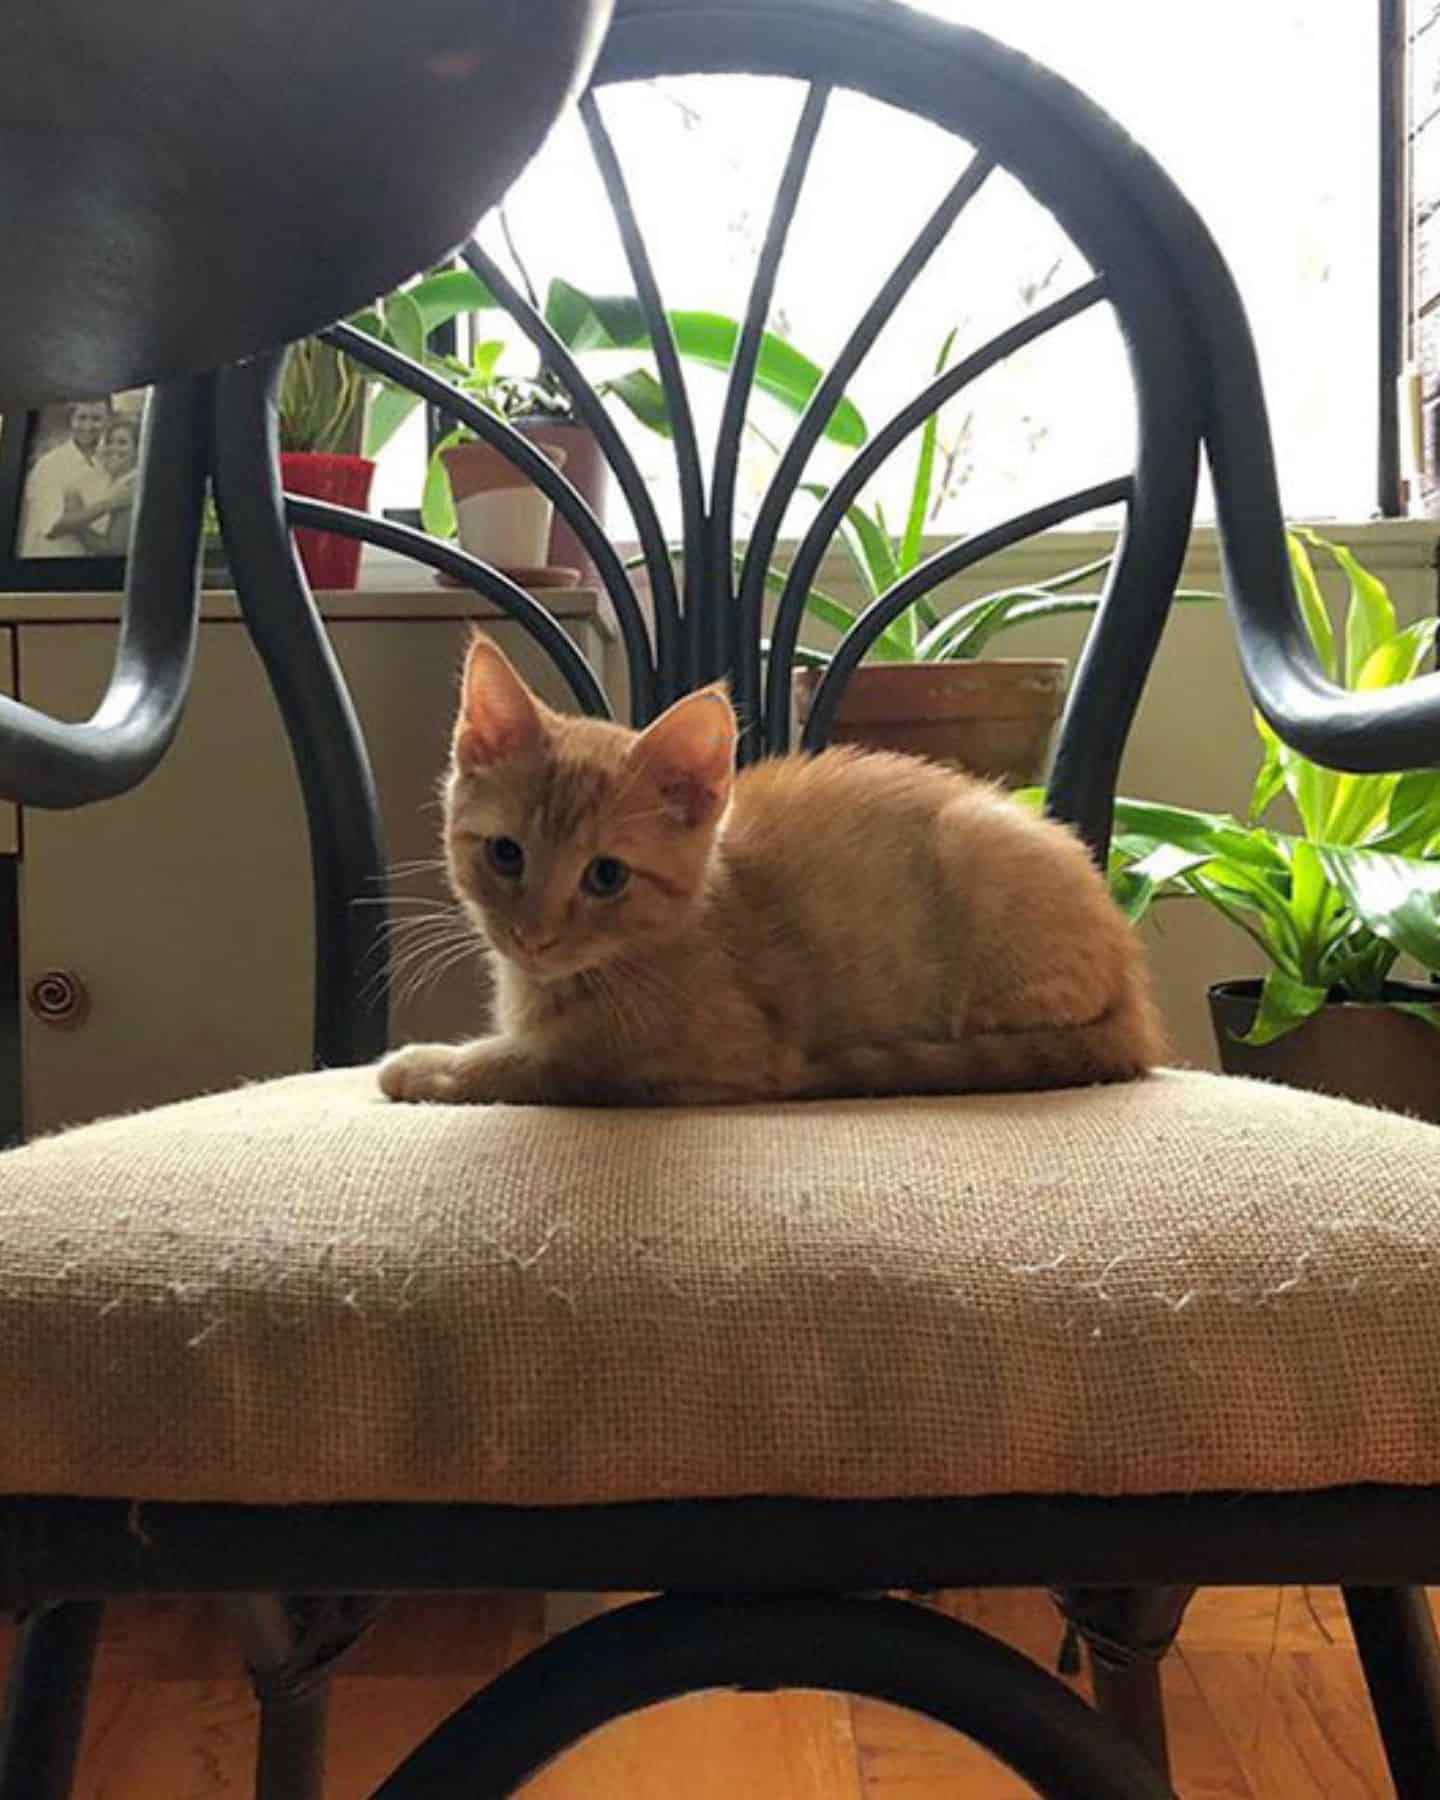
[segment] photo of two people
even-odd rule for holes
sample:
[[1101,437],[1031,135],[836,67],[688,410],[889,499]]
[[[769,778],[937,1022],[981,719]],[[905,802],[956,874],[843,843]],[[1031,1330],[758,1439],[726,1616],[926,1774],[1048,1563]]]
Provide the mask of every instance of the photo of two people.
[[23,558],[123,557],[130,540],[146,393],[144,389],[47,408],[37,415],[31,437],[17,532],[16,553]]

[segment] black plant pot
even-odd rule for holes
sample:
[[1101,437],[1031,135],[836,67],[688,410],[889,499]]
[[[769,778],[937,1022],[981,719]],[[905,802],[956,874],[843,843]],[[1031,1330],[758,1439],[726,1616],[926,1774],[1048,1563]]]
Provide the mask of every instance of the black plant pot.
[[[1259,979],[1220,983],[1209,989],[1209,1002],[1222,1068],[1229,1074],[1265,1079],[1307,1090],[1325,1093],[1440,1123],[1440,1030],[1389,1005],[1336,1000],[1276,1042],[1258,1048],[1237,1040],[1253,1025],[1261,987]],[[1386,986],[1387,999],[1430,1004],[1440,1018],[1440,988],[1394,981]]]

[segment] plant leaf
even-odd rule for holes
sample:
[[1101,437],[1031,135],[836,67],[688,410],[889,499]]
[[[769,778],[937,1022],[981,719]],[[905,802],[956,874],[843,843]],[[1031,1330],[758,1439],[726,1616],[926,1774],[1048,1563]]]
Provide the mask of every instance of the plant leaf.
[[1301,539],[1294,532],[1287,532],[1286,539],[1296,595],[1305,625],[1318,660],[1326,673],[1332,680],[1336,678],[1336,655],[1333,630],[1309,556]]
[[[841,602],[819,590],[811,589],[808,598],[808,604],[815,617],[822,623],[842,635],[853,625],[856,615]],[[775,584],[775,592],[783,586],[783,576]]]
[[[1072,614],[1090,613],[1096,610],[1102,598],[1100,594],[1075,595],[1067,593],[1053,594],[1047,590],[1047,584],[1040,583],[1037,590],[1040,597],[1025,600],[1008,616],[1007,624],[1017,625]],[[1171,597],[1177,603],[1211,602],[1222,599],[1221,595],[1201,590],[1177,590]]]
[[1048,578],[1036,584],[1041,589],[1051,592],[1059,592],[1109,570],[1114,558],[1112,553]]
[[842,635],[854,624],[855,615],[843,603],[818,590],[812,589],[808,595],[807,604],[817,619]]
[[1266,720],[1257,712],[1253,715],[1257,731],[1269,755],[1272,751],[1283,773],[1286,788],[1294,802],[1307,835],[1314,840],[1323,840],[1339,779],[1338,773],[1323,768],[1293,750],[1280,739]]
[[886,527],[882,510],[878,506],[873,517],[858,504],[847,509],[846,520],[856,532],[878,592],[883,592],[899,578],[900,572],[896,564],[894,543]]
[[1377,647],[1365,662],[1354,685],[1365,691],[1401,684],[1410,680],[1415,676],[1426,655],[1433,649],[1440,620],[1427,617],[1398,632]]
[[1427,853],[1440,837],[1440,771],[1423,769],[1404,773],[1399,777],[1391,797],[1385,833],[1371,841],[1370,848],[1417,855]]
[[[895,580],[893,557],[890,542],[876,522],[857,503],[846,510],[842,526],[842,539],[858,574],[867,599],[873,600]],[[822,502],[828,497],[829,489],[819,483],[801,483],[801,491]]]
[[[929,514],[938,432],[938,412],[932,412],[926,420],[922,430],[907,519],[901,541],[898,562],[899,573],[907,573],[916,566],[920,558],[925,523]],[[940,375],[948,366],[958,328],[952,327],[943,341],[934,368],[934,375]]]
[[576,353],[593,350],[629,350],[649,348],[651,340],[644,310],[637,298],[629,295],[590,295],[560,278],[551,279],[543,310],[545,320],[567,348]]
[[455,432],[449,434],[437,445],[428,462],[422,494],[421,513],[423,527],[430,535],[442,539],[450,539],[456,536],[458,527],[448,473],[442,460],[442,451],[461,440],[461,433]]
[[1399,953],[1393,946],[1378,938],[1347,911],[1343,916],[1341,928],[1334,933],[1322,959],[1316,977],[1318,983],[1328,988],[1339,987],[1351,998],[1379,1003],[1386,979]]
[[1326,842],[1344,845],[1364,842],[1387,819],[1390,802],[1399,777],[1393,774],[1363,775],[1341,773],[1337,777],[1329,815],[1322,833]]
[[503,340],[488,339],[475,342],[473,346],[469,373],[471,378],[477,378],[482,386],[486,386],[493,381],[499,360],[506,347]]
[[640,422],[659,435],[669,437],[672,429],[665,393],[658,379],[649,370],[638,368],[603,383],[604,391],[615,395]]
[[1182,883],[1251,939],[1273,964],[1298,979],[1299,957],[1298,939],[1284,899],[1259,886],[1249,889],[1223,885],[1198,869],[1180,878]]
[[467,268],[441,270],[426,276],[403,291],[419,311],[423,336],[427,339],[436,329],[462,315],[496,307],[497,301],[486,283]]
[[[1145,915],[1154,899],[1180,876],[1203,864],[1207,859],[1203,854],[1187,851],[1176,845],[1159,845],[1131,862],[1124,861],[1122,850],[1118,865],[1111,864],[1111,892],[1132,923],[1138,923]],[[1173,892],[1184,894],[1195,891],[1182,886],[1171,888]]]
[[1263,747],[1263,760],[1256,777],[1247,808],[1247,818],[1253,824],[1259,821],[1285,786],[1285,767],[1280,740],[1260,714],[1256,710],[1252,716]]
[[[851,607],[820,589],[812,587],[806,597],[806,606],[813,616],[842,636],[854,623],[858,615]],[[766,590],[777,595],[784,591],[788,572],[772,565],[766,572],[765,581]],[[828,653],[797,645],[794,653],[798,663],[806,656],[819,666],[826,666],[830,659]],[[895,653],[887,648],[882,638],[870,653],[882,659],[898,660]],[[743,555],[734,558],[737,575],[743,567]]]
[[426,331],[424,317],[419,306],[408,291],[402,290],[387,296],[381,308],[386,335],[396,348],[415,361],[423,363],[426,359]]
[[408,391],[384,385],[372,394],[364,443],[364,455],[374,459],[421,403],[419,396]]
[[[810,359],[779,336],[767,331],[761,336],[754,377],[755,388],[796,414],[802,412],[822,379],[821,370]],[[673,312],[669,316],[679,354],[728,374],[740,330],[734,319],[711,313]],[[868,440],[868,428],[856,405],[842,394],[827,420],[823,436],[844,447],[858,448]]]
[[1115,803],[1115,819],[1118,828],[1146,836],[1156,843],[1170,843],[1205,854],[1208,859],[1226,859],[1242,867],[1262,873],[1288,875],[1289,861],[1268,831],[1242,828],[1234,817],[1122,798]]
[[1283,970],[1273,967],[1266,975],[1262,988],[1260,1002],[1252,1028],[1238,1040],[1253,1046],[1263,1046],[1290,1032],[1323,1007],[1328,990],[1295,980]]
[[[915,652],[916,658],[923,661],[964,660],[978,656],[992,636],[1002,628],[1010,616],[1035,590],[1017,589],[988,595],[967,603],[945,617],[935,628],[920,639]],[[1075,602],[1056,602],[1065,610],[1073,610]]]
[[[642,305],[632,296],[593,296],[557,278],[549,284],[544,315],[564,343],[574,352],[597,350],[645,350],[652,344]],[[822,379],[820,368],[777,334],[763,333],[755,370],[755,387],[797,414],[802,411]],[[667,315],[679,355],[725,373],[731,367],[739,335],[738,322],[726,315],[705,311],[670,311]],[[827,423],[825,434],[831,441],[854,448],[866,442],[869,430],[854,403],[842,395]]]
[[1313,844],[1301,842],[1293,846],[1290,907],[1299,939],[1301,972],[1311,983],[1318,983],[1318,970],[1328,943],[1328,925],[1338,899],[1335,889],[1329,883],[1326,870]]
[[1346,681],[1351,688],[1359,686],[1359,675],[1376,649],[1395,636],[1397,629],[1395,612],[1384,584],[1360,565],[1349,549],[1324,538],[1312,530],[1302,528],[1298,534],[1313,546],[1325,548],[1347,576],[1350,594],[1345,627],[1346,653]]
[[1325,868],[1358,919],[1377,936],[1431,970],[1440,970],[1440,862],[1379,852],[1370,849],[1323,847],[1318,852]]

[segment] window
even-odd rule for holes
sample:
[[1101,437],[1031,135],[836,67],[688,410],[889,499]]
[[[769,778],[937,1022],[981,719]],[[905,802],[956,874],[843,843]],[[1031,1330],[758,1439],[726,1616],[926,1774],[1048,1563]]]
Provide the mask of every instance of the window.
[[[1362,518],[1374,511],[1376,462],[1378,34],[1376,9],[1357,0],[1214,0],[1184,7],[1132,0],[931,0],[927,10],[995,33],[1067,76],[1113,114],[1169,171],[1213,230],[1246,298],[1265,376],[1285,505],[1291,516]],[[609,93],[603,102],[668,305],[741,315],[779,171],[804,98],[796,83],[701,78]],[[1109,314],[1097,310],[1037,343],[951,403],[940,420],[942,486],[932,525],[958,531],[1127,468],[1134,452],[1122,347]],[[822,367],[840,346],[870,296],[965,162],[966,147],[933,128],[852,94],[833,97],[783,263],[770,325]],[[1015,182],[992,178],[918,281],[849,388],[872,431],[923,383],[953,328],[956,354],[1086,278],[1084,259]],[[511,238],[537,288],[558,276],[591,293],[631,292],[632,284],[581,129],[569,121],[518,184],[505,209]],[[783,409],[757,401],[742,464],[741,527],[756,503],[788,425]],[[633,421],[626,432],[658,488],[669,525],[679,524],[668,446]],[[904,512],[914,451],[907,446],[872,491],[893,519]],[[702,437],[715,431],[724,382],[717,372],[690,371]],[[382,503],[414,503],[415,443],[386,469]],[[637,357],[597,353],[586,365],[596,375],[631,366]],[[844,456],[822,446],[810,475],[830,480]],[[498,255],[507,249],[492,220],[480,235]],[[513,366],[534,366],[517,338]]]

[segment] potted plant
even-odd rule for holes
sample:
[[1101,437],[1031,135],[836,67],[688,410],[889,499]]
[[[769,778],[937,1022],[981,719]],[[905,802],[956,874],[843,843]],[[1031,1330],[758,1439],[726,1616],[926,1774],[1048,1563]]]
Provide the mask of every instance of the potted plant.
[[[282,486],[288,491],[362,510],[368,505],[374,460],[361,454],[367,399],[373,379],[350,359],[314,337],[294,343],[287,352],[277,395]],[[357,583],[362,543],[338,534],[300,528],[296,533],[297,548],[309,583],[313,589],[353,589]]]
[[[523,583],[533,586],[579,581],[581,568],[550,565],[553,502],[500,451],[463,425],[446,432],[432,452],[422,497],[421,516],[426,530],[442,539],[457,535],[464,550]],[[468,365],[448,356],[442,359],[458,390],[504,420],[524,427],[538,450],[559,468],[566,467],[570,447],[551,426],[565,422],[566,413],[540,379],[500,374],[497,365],[505,347],[501,340],[476,343]]]
[[[1270,966],[1262,981],[1219,983],[1209,991],[1221,1065],[1228,1071],[1337,1094],[1440,1122],[1440,990],[1396,976],[1402,957],[1421,975],[1440,973],[1440,769],[1363,776],[1326,770],[1281,743],[1257,714],[1261,759],[1246,819],[1128,800],[1117,802],[1111,882],[1122,905],[1137,920],[1156,901],[1183,896],[1212,906],[1261,948]],[[1412,680],[1435,645],[1437,620],[1428,618],[1401,629],[1385,586],[1344,547],[1302,530],[1288,539],[1301,613],[1320,665],[1351,688],[1373,689]],[[1342,642],[1337,644],[1306,545],[1328,553],[1348,578],[1349,596]],[[1264,823],[1288,800],[1296,829]]]
[[[1094,611],[1101,595],[1083,586],[1102,576],[1112,560],[1107,556],[1036,584],[1006,586],[944,613],[926,597],[891,622],[849,678],[832,723],[831,740],[922,755],[1019,787],[1041,777],[1064,697],[1066,665],[1062,657],[980,658],[1008,627],[1070,613]],[[922,430],[903,531],[892,533],[881,505],[848,507],[841,534],[867,605],[918,568],[924,556],[923,535],[949,482],[942,475],[937,495],[938,417],[932,413]],[[830,658],[809,647],[799,653],[794,686],[797,713],[803,723]],[[807,611],[820,623],[843,635],[859,617],[855,608],[814,586],[806,596]],[[948,333],[935,365],[937,375],[947,368],[957,333]],[[784,584],[784,570],[772,569],[767,578],[772,589]],[[1180,600],[1218,598],[1208,593],[1181,591]],[[822,501],[829,490],[809,483],[805,491]]]
[[[1097,593],[1072,591],[1104,571],[1108,558],[1075,568],[1040,584],[1007,587],[980,597],[942,616],[928,599],[919,602],[887,627],[850,677],[832,722],[831,741],[906,752],[953,764],[984,777],[1022,786],[1040,779],[1065,693],[1066,664],[1063,658],[986,658],[980,654],[1007,625],[1091,609],[1099,602]],[[880,508],[870,512],[858,505],[851,508],[844,535],[868,603],[905,576],[922,560],[918,531],[892,537]],[[829,659],[825,653],[808,648],[799,654],[795,682],[797,712],[804,722]],[[810,615],[843,634],[858,616],[855,610],[825,591],[812,587],[805,600]]]

